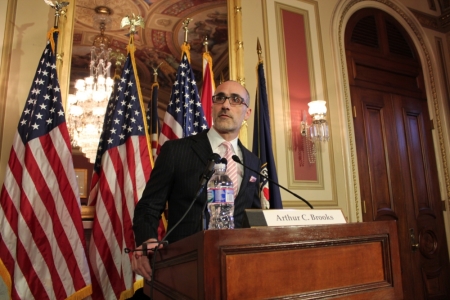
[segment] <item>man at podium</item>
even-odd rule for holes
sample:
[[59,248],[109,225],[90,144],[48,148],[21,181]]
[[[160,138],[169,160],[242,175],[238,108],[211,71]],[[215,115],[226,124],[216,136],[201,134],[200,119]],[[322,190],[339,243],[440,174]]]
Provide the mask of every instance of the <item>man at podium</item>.
[[[142,196],[135,209],[133,225],[137,250],[142,249],[143,243],[147,243],[147,248],[151,249],[157,246],[157,231],[161,214],[168,203],[168,232],[172,231],[167,237],[167,241],[171,243],[191,235],[203,229],[202,220],[202,212],[205,206],[206,198],[205,188],[185,217],[183,217],[193,201],[199,189],[199,181],[212,153],[216,153],[223,157],[226,150],[222,143],[226,141],[231,143],[234,154],[238,156],[244,164],[255,170],[260,170],[260,159],[245,148],[239,140],[238,136],[242,122],[248,119],[251,113],[249,106],[250,98],[247,89],[235,81],[227,81],[218,86],[213,97],[212,113],[213,125],[211,129],[189,137],[165,142],[157,159],[153,170]],[[259,196],[259,177],[250,171],[244,170],[242,166],[237,163],[237,184],[239,188],[235,195],[235,204],[234,219],[236,228],[242,227],[244,210],[248,208],[261,208]],[[132,259],[133,271],[150,281],[151,271],[149,260],[138,250]],[[179,220],[180,222],[174,229],[174,226]]]

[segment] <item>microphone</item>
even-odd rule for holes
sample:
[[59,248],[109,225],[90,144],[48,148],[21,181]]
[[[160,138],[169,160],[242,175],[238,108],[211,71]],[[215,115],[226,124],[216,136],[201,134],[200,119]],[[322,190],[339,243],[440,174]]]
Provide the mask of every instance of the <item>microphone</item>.
[[227,165],[227,160],[224,156],[222,159],[221,157],[220,163]]
[[237,155],[233,155],[232,158],[236,163],[238,163],[244,167],[256,173],[262,177],[263,177],[269,181],[274,184],[293,195],[297,198],[301,200],[307,204],[312,210],[313,208],[313,206],[306,200],[300,196],[293,192],[287,189],[276,182],[272,180],[268,177],[257,171],[243,164]]
[[208,159],[208,162],[200,178],[201,179],[199,183],[199,192],[197,193],[197,197],[199,196],[202,191],[204,186],[209,180],[213,174],[214,172],[214,168],[215,164],[220,162],[221,160],[220,155],[216,153],[212,153]]

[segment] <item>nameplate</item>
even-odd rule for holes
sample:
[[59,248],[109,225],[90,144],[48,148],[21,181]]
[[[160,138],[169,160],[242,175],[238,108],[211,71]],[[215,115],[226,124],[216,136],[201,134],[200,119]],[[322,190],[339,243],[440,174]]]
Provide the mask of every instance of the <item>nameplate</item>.
[[345,217],[340,209],[325,209],[321,210],[315,209],[312,210],[308,209],[271,209],[267,210],[255,209],[246,209],[245,212],[244,223],[244,227],[276,226],[288,226],[311,225],[345,224],[346,222]]

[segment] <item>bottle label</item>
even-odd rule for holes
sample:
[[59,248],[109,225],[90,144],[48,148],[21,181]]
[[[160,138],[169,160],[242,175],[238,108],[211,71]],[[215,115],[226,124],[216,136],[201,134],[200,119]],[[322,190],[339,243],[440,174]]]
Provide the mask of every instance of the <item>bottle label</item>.
[[234,189],[230,188],[222,188],[218,189],[209,189],[207,195],[208,204],[209,203],[234,203]]

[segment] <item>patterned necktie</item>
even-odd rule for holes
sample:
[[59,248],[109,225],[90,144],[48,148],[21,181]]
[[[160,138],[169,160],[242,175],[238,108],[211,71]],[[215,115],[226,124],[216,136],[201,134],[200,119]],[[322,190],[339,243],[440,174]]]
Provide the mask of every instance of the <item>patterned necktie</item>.
[[229,176],[233,183],[234,191],[234,195],[236,198],[238,191],[239,188],[238,183],[238,179],[237,166],[236,162],[232,159],[233,154],[232,146],[230,142],[226,141],[221,144],[222,145],[226,146],[226,151],[224,156],[227,160],[227,167],[226,174]]

